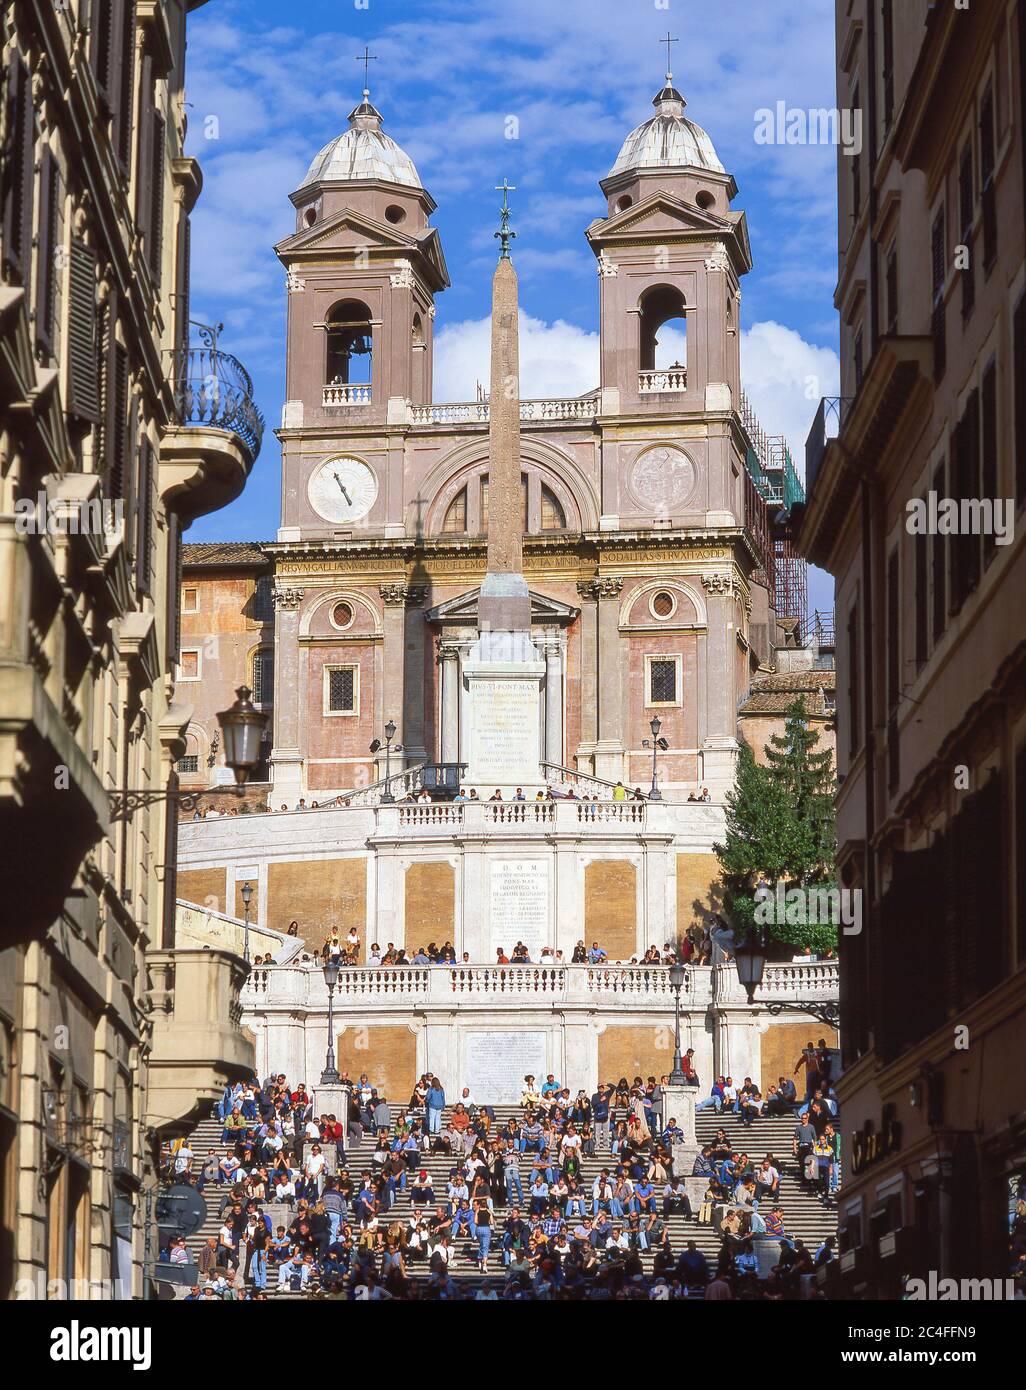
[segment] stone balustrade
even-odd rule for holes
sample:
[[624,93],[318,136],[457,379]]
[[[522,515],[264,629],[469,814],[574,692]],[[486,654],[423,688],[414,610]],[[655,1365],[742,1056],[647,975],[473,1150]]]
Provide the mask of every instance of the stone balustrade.
[[323,387],[322,406],[329,407],[368,406],[372,404],[372,387],[368,384],[328,384]]
[[[519,413],[522,421],[554,421],[593,420],[598,412],[598,395],[584,398],[542,398],[521,400]],[[489,401],[440,403],[428,405],[409,405],[407,409],[408,423],[415,425],[445,425],[465,423],[488,423],[490,416]]]
[[[590,1009],[627,1007],[633,1012],[650,1010],[664,1017],[674,1010],[668,967],[644,965],[531,965],[442,964],[429,966],[341,968],[335,997],[336,1009],[374,1013],[409,1002],[412,1008],[451,1009],[456,1001],[507,1002]],[[327,1012],[327,990],[320,961],[254,969],[242,992],[246,1011],[305,1009],[313,1013]],[[812,965],[770,965],[756,1004],[837,999],[838,985],[837,962],[823,962]],[[732,965],[688,967],[681,997],[682,1011],[704,1010],[715,1005],[743,1005],[747,1002]]]
[[674,368],[662,370],[647,370],[639,371],[638,378],[638,392],[644,394],[660,392],[684,392],[687,388],[687,373],[685,368]]

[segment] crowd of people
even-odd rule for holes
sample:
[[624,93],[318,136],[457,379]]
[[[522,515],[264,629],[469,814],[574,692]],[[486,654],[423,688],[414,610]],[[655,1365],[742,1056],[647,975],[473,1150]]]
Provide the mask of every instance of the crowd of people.
[[[222,1148],[200,1156],[182,1142],[166,1152],[166,1178],[193,1187],[218,1204],[219,1229],[198,1254],[198,1279],[189,1299],[264,1298],[270,1286],[311,1296],[339,1298],[514,1299],[796,1297],[803,1277],[834,1255],[831,1239],[813,1253],[787,1231],[779,1199],[782,1162],[771,1152],[760,1159],[738,1151],[721,1127],[684,1173],[674,1170],[674,1146],[682,1137],[675,1115],[665,1113],[665,1078],[625,1078],[574,1094],[554,1077],[525,1077],[519,1111],[503,1122],[465,1088],[453,1104],[436,1076],[422,1075],[405,1105],[397,1108],[367,1077],[342,1075],[346,1114],[316,1114],[305,1084],[291,1085],[283,1074],[228,1088],[218,1107]],[[672,1216],[719,1232],[719,1255],[712,1268],[694,1239],[675,1251],[667,1222]],[[805,1176],[805,1128],[817,1133],[820,1084],[803,1102],[790,1101],[796,1120],[792,1156]],[[189,1264],[187,1244],[177,1237],[161,1253],[162,1261]],[[470,1262],[479,1277],[473,1287],[452,1277],[460,1261]],[[368,1135],[370,1155],[351,1169],[348,1154]]]
[[[579,790],[571,780],[561,785],[549,784],[529,799],[519,786],[508,799],[504,797],[499,787],[490,796],[482,797],[476,788],[460,787],[455,797],[439,792],[433,794],[427,787],[411,788],[395,798],[395,804],[407,805],[418,804],[493,802],[550,802],[558,800],[579,801],[594,807],[594,815],[603,802],[646,801],[651,797],[638,786],[630,789],[620,780],[602,795]],[[193,820],[237,815],[241,812],[287,812],[348,807],[354,804],[353,793],[341,793],[324,802],[300,796],[293,807],[283,802],[278,807],[268,804],[246,805],[242,807],[210,803],[194,812]],[[712,797],[706,786],[689,791],[687,802],[711,803]]]

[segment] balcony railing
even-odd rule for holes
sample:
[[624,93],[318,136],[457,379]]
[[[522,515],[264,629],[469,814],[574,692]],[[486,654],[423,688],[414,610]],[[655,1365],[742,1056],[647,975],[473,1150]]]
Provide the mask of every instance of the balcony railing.
[[850,397],[821,398],[820,403],[806,442],[806,469],[805,488],[806,496],[811,499],[817,473],[824,457],[829,440],[836,437],[840,432],[854,398]]
[[687,368],[671,368],[663,370],[644,370],[638,372],[638,391],[643,394],[663,392],[682,392],[687,390]]
[[327,384],[323,387],[322,404],[324,408],[339,407],[355,407],[368,406],[373,403],[372,388],[369,384]]
[[199,425],[236,434],[242,441],[253,462],[259,454],[265,423],[261,413],[255,404],[252,380],[242,364],[232,355],[210,347],[192,347],[174,352],[172,382],[179,425]]
[[[598,395],[576,398],[542,398],[521,400],[519,404],[520,419],[526,421],[559,421],[592,420],[598,412]],[[470,402],[459,402],[424,405],[411,405],[408,410],[410,424],[419,425],[474,423],[487,423],[490,418],[490,405],[486,399]]]
[[[343,967],[338,974],[336,1006],[366,1012],[390,1010],[407,1003],[411,1010],[436,1007],[450,1012],[455,1000],[515,1000],[525,1007],[575,1005],[592,1011],[603,1000],[612,1008],[651,1009],[664,1018],[674,1005],[667,967],[639,964],[574,965],[537,962],[525,965],[468,964],[394,967]],[[320,960],[254,969],[241,992],[244,1011],[261,1013],[268,1005],[294,1007],[317,1014],[327,1012],[327,992]],[[768,964],[754,1007],[838,999],[838,966],[836,961],[803,964]],[[683,1008],[703,1010],[714,1003],[744,1007],[747,998],[732,965],[686,967],[681,1003]]]

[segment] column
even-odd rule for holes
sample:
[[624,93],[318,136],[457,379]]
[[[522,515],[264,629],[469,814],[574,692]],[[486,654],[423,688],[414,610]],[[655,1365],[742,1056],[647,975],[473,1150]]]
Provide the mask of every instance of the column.
[[597,737],[595,763],[595,774],[612,782],[624,776],[624,738],[622,700],[622,671],[619,629],[619,600],[623,582],[620,577],[598,579],[598,644]]
[[421,609],[428,593],[425,585],[409,585],[407,589],[406,610],[404,614],[404,684],[401,728],[407,766],[414,765],[434,756],[434,739],[429,750],[425,717],[426,701],[425,678],[425,643],[428,633]]
[[722,795],[733,784],[737,749],[734,668],[736,657],[736,640],[734,624],[734,578],[727,572],[702,575],[702,584],[706,591],[707,627],[705,677],[707,721],[703,740],[702,779],[715,795]]
[[274,589],[275,621],[275,657],[274,738],[271,755],[272,803],[293,805],[303,793],[302,758],[299,745],[300,685],[299,610],[304,596],[301,588],[279,586]]
[[[597,636],[597,608],[598,586],[596,580],[580,582],[577,587],[582,600],[581,619],[580,741],[577,752],[582,765],[585,758],[590,762],[590,770],[594,771],[594,754],[597,735],[597,685],[598,663]],[[568,761],[572,761],[571,750],[567,749]]]
[[440,761],[448,763],[459,762],[459,733],[460,673],[459,650],[454,646],[439,642],[439,659],[441,666],[441,714]]
[[[392,719],[398,727],[397,740],[405,745],[405,730],[402,726],[405,654],[405,611],[409,591],[406,585],[397,583],[379,585],[379,592],[383,602],[383,655],[381,679],[381,694],[375,722],[376,736],[383,739],[384,725]],[[401,754],[392,765],[397,772],[406,764]],[[384,776],[384,754],[379,759],[380,767],[379,776]]]
[[556,637],[549,641],[545,648],[545,759],[549,764],[564,765],[563,737],[563,683],[561,643]]

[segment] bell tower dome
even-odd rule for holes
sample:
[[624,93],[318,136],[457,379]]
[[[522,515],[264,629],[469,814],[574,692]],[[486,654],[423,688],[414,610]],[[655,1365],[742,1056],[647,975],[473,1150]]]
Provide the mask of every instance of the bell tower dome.
[[752,266],[745,215],[730,208],[738,187],[724,167],[707,132],[685,114],[686,103],[667,70],[664,84],[652,100],[656,113],[629,132],[601,188],[607,199],[607,216],[590,224],[586,234],[598,259],[601,337],[601,381],[604,411],[648,412],[730,410],[740,401],[739,280]]
[[298,188],[289,196],[296,210],[296,233],[274,248],[285,267],[289,300],[286,397],[283,427],[387,421],[390,401],[422,404],[431,402],[434,295],[449,283],[438,232],[428,224],[435,205],[409,155],[383,130],[383,119],[365,87],[360,102],[349,115],[347,129],[317,152]]

